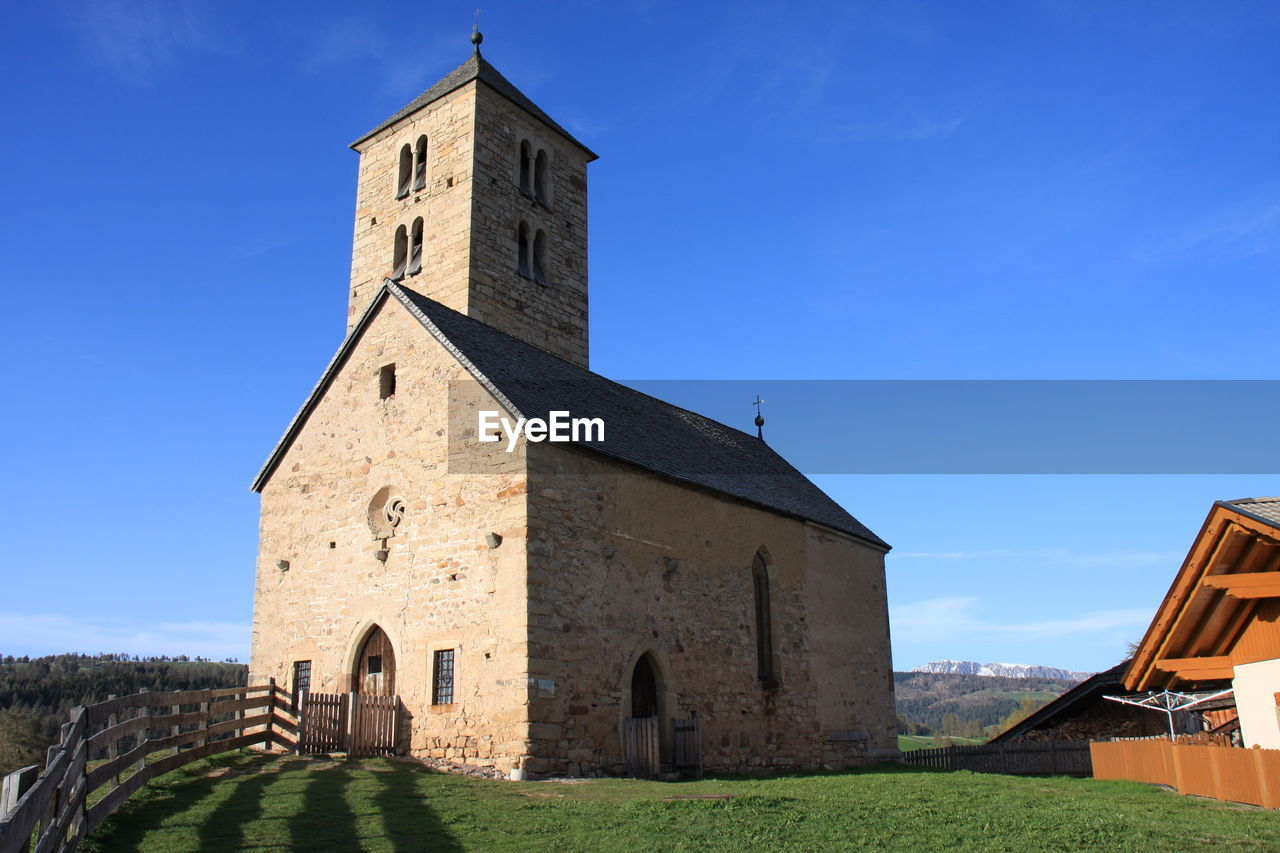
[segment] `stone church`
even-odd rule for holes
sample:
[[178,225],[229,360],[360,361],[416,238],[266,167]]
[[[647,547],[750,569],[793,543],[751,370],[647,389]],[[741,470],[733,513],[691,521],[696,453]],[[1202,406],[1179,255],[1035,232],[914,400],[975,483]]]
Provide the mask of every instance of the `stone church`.
[[[480,54],[478,32],[471,58],[352,145],[359,161],[347,335],[253,483],[262,501],[250,677],[301,692],[396,695],[402,709],[398,749],[420,757],[487,768],[515,778],[626,773],[634,748],[628,727],[649,719],[664,770],[671,768],[675,720],[698,722],[702,766],[724,772],[847,767],[897,754],[882,541],[772,450],[762,439],[622,386],[590,372],[588,343],[587,166],[597,156],[514,87]],[[603,434],[573,431],[572,441],[482,440],[481,414],[546,419],[557,411],[600,421]]]

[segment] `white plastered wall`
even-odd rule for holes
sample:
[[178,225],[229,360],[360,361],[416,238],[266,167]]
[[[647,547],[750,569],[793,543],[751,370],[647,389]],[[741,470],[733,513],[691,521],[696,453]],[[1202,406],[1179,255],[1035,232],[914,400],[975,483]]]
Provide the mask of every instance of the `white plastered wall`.
[[1243,741],[1246,747],[1259,746],[1270,749],[1280,749],[1280,722],[1277,718],[1277,706],[1276,695],[1280,690],[1280,658],[1247,664],[1239,664],[1234,667],[1233,689],[1240,721]]

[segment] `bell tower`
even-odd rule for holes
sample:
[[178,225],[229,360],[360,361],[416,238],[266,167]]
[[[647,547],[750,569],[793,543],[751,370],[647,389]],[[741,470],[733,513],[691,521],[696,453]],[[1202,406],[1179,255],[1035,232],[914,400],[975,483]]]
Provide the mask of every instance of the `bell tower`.
[[386,278],[583,367],[588,366],[587,165],[597,156],[547,115],[481,56],[479,31],[473,32],[474,55],[350,147],[360,154],[347,328],[349,332]]

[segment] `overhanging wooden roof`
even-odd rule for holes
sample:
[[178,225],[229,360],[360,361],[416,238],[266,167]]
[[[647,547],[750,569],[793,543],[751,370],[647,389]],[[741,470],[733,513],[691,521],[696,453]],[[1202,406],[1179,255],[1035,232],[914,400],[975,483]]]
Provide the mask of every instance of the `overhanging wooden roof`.
[[1215,503],[1137,650],[1123,681],[1126,688],[1133,691],[1172,688],[1231,679],[1235,665],[1280,657],[1280,522],[1272,519],[1269,512],[1259,512],[1259,508],[1280,505],[1280,499],[1264,498]]

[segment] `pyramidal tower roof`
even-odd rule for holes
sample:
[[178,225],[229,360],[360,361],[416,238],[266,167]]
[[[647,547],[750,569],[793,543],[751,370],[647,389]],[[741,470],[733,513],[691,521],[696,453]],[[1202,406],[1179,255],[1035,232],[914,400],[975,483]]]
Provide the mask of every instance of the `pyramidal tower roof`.
[[591,159],[597,159],[597,155],[556,122],[511,83],[490,63],[482,57],[478,48],[473,55],[447,75],[425,91],[403,108],[352,143],[350,147],[356,148],[371,137],[440,98],[474,80],[479,80],[508,100],[521,108],[588,154]]

